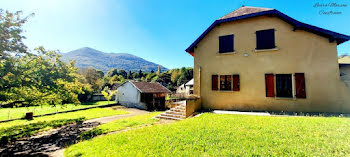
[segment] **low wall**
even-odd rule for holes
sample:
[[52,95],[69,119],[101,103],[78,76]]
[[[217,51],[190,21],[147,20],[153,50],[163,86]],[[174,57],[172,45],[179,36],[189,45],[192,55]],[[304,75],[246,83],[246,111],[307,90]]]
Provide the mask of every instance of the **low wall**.
[[192,97],[190,98],[186,98],[186,118],[192,115],[194,112],[199,110],[200,108],[201,110],[201,101],[200,97]]

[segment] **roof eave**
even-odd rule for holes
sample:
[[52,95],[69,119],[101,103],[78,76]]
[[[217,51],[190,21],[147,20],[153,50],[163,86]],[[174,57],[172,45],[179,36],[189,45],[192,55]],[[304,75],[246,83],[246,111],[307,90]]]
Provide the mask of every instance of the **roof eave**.
[[225,19],[217,20],[211,25],[193,42],[185,51],[189,53],[193,56],[194,49],[201,39],[218,24],[244,19],[260,16],[266,15],[269,16],[276,16],[283,20],[284,21],[292,25],[297,29],[308,31],[313,33],[330,39],[330,41],[336,41],[338,45],[349,40],[350,40],[350,36],[338,33],[307,24],[298,21],[282,13],[275,9],[271,10],[270,10],[249,14],[236,17],[233,17]]

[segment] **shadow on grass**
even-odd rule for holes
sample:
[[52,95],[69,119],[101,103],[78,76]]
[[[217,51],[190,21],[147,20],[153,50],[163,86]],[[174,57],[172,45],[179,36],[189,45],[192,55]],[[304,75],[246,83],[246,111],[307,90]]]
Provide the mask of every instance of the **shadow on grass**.
[[[80,138],[80,134],[101,124],[97,122],[83,123],[82,121],[86,118],[79,118],[77,119],[73,119],[59,120],[48,122],[41,122],[22,126],[18,126],[7,129],[0,132],[2,139],[6,142],[0,148],[0,156],[48,156],[48,154],[76,143]],[[31,136],[36,133],[41,129],[48,127],[59,127],[64,126],[56,130],[50,130],[47,134],[38,136]]]
[[[258,111],[242,110],[242,112],[264,112],[268,113],[272,115],[285,116],[302,116],[319,117],[339,117],[350,118],[350,114],[348,113],[344,113],[326,112],[297,112],[279,111]],[[211,113],[215,110],[209,109],[203,109],[197,112],[201,113]],[[237,110],[232,110],[235,111],[239,111]],[[227,111],[229,111],[228,109]]]
[[91,139],[100,135],[105,134],[105,131],[99,128],[95,128],[91,130],[90,131],[84,132],[79,136],[79,140],[82,141]]
[[[98,103],[100,103],[102,104],[99,105],[107,105],[107,101],[102,101],[105,102],[105,103],[101,103],[102,102],[100,101],[90,101],[88,102],[82,102],[81,105],[87,106],[94,105],[98,105]],[[115,102],[111,101],[110,100],[110,104],[113,104]]]
[[8,142],[13,141],[17,139],[25,137],[29,137],[33,135],[43,129],[48,128],[54,128],[61,127],[61,126],[74,123],[84,121],[85,119],[83,116],[82,118],[72,119],[66,119],[50,121],[46,121],[22,125],[15,126],[1,130],[0,131],[0,146],[6,145]]
[[272,115],[278,115],[295,116],[304,116],[321,117],[341,117],[350,118],[350,114],[336,113],[319,112],[289,112],[282,111],[278,112],[267,112],[270,113]]

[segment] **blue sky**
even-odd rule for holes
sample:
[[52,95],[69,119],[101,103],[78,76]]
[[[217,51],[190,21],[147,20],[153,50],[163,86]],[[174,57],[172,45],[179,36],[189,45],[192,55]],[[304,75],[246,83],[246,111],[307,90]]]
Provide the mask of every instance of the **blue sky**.
[[[89,47],[106,52],[129,53],[164,66],[168,68],[189,67],[193,66],[193,58],[184,51],[208,26],[218,18],[238,8],[243,5],[261,7],[274,8],[300,21],[313,25],[348,35],[350,35],[350,4],[348,0],[297,0],[291,1],[269,0],[215,0],[210,1],[202,0],[103,0],[0,0],[0,8],[11,11],[22,10],[24,14],[35,13],[35,16],[31,18],[25,26],[26,44],[31,48],[39,46],[43,46],[48,49],[60,50],[62,52],[66,52],[83,47]],[[315,3],[328,3],[335,2],[339,4],[347,4],[347,7],[331,7],[319,8],[313,7]],[[346,53],[350,53],[350,41],[338,46],[338,55]],[[339,15],[319,15],[320,10],[343,12]]]

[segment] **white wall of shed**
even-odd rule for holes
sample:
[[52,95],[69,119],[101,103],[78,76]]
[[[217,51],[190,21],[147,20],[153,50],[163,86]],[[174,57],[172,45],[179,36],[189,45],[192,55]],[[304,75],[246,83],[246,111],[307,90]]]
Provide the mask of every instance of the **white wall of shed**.
[[127,82],[122,85],[123,86],[118,87],[118,91],[116,95],[116,102],[118,102],[122,105],[128,107],[143,109],[147,109],[146,105],[145,104],[140,102],[141,98],[141,94],[137,88],[131,83],[129,82]]

